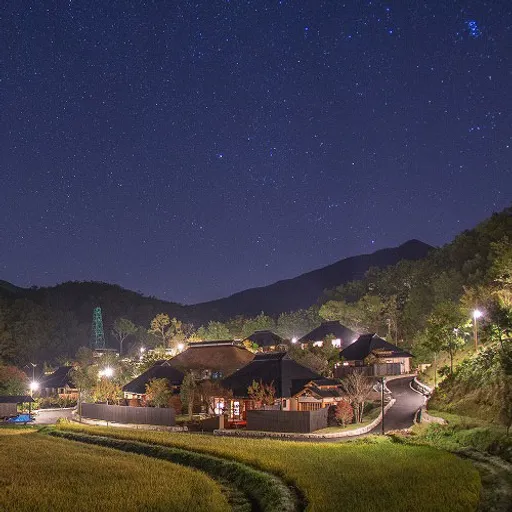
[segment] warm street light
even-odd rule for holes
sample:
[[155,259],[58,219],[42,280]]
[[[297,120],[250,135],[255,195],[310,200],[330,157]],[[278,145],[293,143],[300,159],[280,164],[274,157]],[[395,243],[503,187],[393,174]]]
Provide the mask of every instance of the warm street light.
[[473,318],[473,322],[474,340],[475,351],[477,351],[478,347],[478,319],[482,317],[483,315],[482,311],[478,310],[480,309],[475,309],[472,314]]
[[179,343],[177,347],[180,352],[184,350],[185,346],[183,343]]
[[298,340],[297,337],[292,337],[291,342],[293,343],[291,344],[296,344]]
[[106,367],[99,373],[100,375],[108,378],[112,377],[114,374],[114,370],[110,367]]
[[30,384],[30,388],[31,394],[39,389],[39,383],[35,381],[31,381]]

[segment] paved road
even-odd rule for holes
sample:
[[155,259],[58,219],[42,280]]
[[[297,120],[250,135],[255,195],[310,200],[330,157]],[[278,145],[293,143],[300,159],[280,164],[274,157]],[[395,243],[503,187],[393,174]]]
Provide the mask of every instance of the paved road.
[[[392,380],[387,383],[387,386],[396,400],[395,404],[391,407],[385,416],[384,426],[386,432],[392,430],[408,428],[412,426],[415,413],[424,404],[424,396],[411,389],[410,384],[414,378],[408,376],[403,378]],[[381,433],[380,423],[371,433]]]
[[35,420],[33,424],[40,425],[47,425],[56,423],[59,418],[65,418],[70,419],[73,408],[71,409],[47,410],[41,409],[43,410],[38,410],[35,416]]

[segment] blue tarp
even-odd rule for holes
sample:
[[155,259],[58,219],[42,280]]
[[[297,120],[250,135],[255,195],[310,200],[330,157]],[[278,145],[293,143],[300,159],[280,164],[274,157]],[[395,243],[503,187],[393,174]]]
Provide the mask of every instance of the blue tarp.
[[9,419],[8,418],[7,422],[12,423],[26,423],[32,421],[33,421],[33,417],[32,417],[28,414],[21,414],[17,416]]

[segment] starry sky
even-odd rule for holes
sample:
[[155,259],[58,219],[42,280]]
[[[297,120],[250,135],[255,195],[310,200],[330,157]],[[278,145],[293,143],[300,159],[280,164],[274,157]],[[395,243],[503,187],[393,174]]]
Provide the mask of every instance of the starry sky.
[[186,1],[6,0],[0,20],[0,277],[21,286],[49,285],[68,280],[102,280],[170,300],[193,304],[293,276],[349,256],[395,245],[414,237],[437,246],[510,204],[512,185],[511,161],[512,3],[508,0],[479,1],[207,0]]

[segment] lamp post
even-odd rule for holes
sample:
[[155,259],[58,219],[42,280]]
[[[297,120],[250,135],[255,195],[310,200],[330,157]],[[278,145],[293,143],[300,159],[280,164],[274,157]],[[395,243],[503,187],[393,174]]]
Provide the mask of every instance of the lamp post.
[[[37,390],[39,387],[39,383],[34,380],[33,379],[30,383],[30,392],[31,400],[33,397],[33,392]],[[32,410],[32,401],[30,401],[29,404],[29,417],[30,417]]]
[[482,317],[484,315],[483,314],[480,310],[476,309],[475,309],[472,314],[473,318],[473,324],[474,342],[474,346],[476,352],[478,349],[478,319]]

